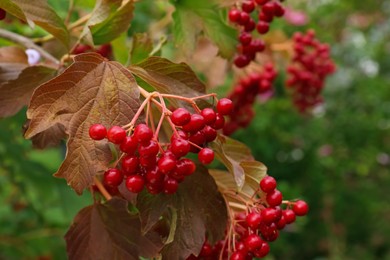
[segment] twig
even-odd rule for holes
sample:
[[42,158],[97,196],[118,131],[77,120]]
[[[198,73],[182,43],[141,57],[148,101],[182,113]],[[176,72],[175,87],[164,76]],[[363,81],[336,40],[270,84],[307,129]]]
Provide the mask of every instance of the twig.
[[60,64],[60,61],[42,48],[38,46],[32,41],[29,39],[25,37],[9,31],[2,29],[0,29],[0,38],[3,38],[19,44],[27,48],[34,49],[40,53],[42,57],[56,64]]
[[97,187],[102,194],[105,198],[106,200],[110,200],[112,197],[109,193],[105,188],[98,178],[95,175],[94,180],[94,182]]

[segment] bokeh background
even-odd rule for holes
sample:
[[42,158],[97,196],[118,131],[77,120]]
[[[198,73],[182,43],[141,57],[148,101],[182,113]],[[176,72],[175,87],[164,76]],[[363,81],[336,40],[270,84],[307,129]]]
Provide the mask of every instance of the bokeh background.
[[[301,21],[300,25],[293,25],[295,19],[279,21],[275,27],[291,37],[294,31],[306,31],[309,27],[317,30],[317,37],[331,45],[332,55],[337,65],[337,72],[328,79],[324,93],[325,103],[308,115],[302,115],[297,112],[284,88],[285,75],[281,74],[277,81],[275,96],[267,102],[256,104],[256,118],[247,129],[236,132],[233,136],[250,146],[256,158],[268,166],[268,173],[279,180],[279,188],[287,198],[303,198],[310,204],[310,214],[289,227],[272,246],[271,255],[266,259],[390,259],[390,25],[390,1],[380,0],[363,1],[359,0],[322,0],[300,1],[284,1],[296,13],[295,22]],[[14,117],[0,120],[0,259],[66,259],[65,246],[62,238],[77,211],[92,201],[88,193],[79,197],[66,186],[64,181],[51,177],[61,162],[64,152],[63,147],[41,151],[33,150],[29,141],[23,140],[21,127],[25,119],[25,110]],[[152,14],[159,15],[159,11],[149,12],[153,1],[140,1],[131,31],[141,31]],[[49,1],[57,9],[66,10],[68,1]],[[227,92],[233,81],[228,79],[217,92]],[[29,35],[29,30],[15,25],[13,29]]]

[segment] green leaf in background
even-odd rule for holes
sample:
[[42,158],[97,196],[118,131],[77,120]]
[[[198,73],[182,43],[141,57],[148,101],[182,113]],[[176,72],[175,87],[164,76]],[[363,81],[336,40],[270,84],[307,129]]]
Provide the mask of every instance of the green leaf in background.
[[153,50],[153,42],[151,38],[149,37],[147,33],[137,33],[133,35],[131,53],[130,51],[130,56],[131,64],[135,64],[140,62],[144,60],[149,57],[150,54]]
[[101,44],[107,43],[115,39],[129,28],[131,19],[133,18],[133,12],[134,6],[132,0],[100,0],[96,5],[92,13],[91,17],[88,21],[81,36],[83,38],[90,44],[100,45]]
[[1,8],[20,19],[27,22],[31,25],[36,24],[44,29],[58,39],[68,48],[69,42],[69,33],[63,21],[58,15],[48,4],[46,0],[36,0],[32,1],[20,0],[0,0],[0,8]]

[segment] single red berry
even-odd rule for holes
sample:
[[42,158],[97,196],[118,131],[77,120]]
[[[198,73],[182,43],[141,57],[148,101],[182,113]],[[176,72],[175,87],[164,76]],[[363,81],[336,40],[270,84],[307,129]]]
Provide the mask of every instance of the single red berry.
[[250,18],[249,14],[245,12],[241,12],[240,14],[240,18],[238,22],[239,24],[244,26],[249,22]]
[[140,143],[144,143],[149,141],[152,139],[153,135],[153,133],[151,129],[145,124],[140,124],[136,126],[134,130],[134,136]]
[[225,124],[225,120],[223,116],[224,115],[219,114],[221,113],[216,113],[216,120],[212,127],[217,130],[221,129],[223,128]]
[[106,130],[105,126],[104,126],[100,124],[93,124],[89,129],[89,136],[94,140],[101,140],[105,138],[107,134],[107,130]]
[[279,230],[283,229],[286,225],[287,224],[285,219],[284,216],[281,216],[281,217],[277,223],[276,222],[277,227]]
[[217,104],[217,111],[222,115],[230,115],[232,113],[233,109],[233,103],[230,99],[226,98],[223,98],[219,100]]
[[213,128],[210,126],[205,126],[203,130],[202,131],[206,140],[206,142],[211,142],[215,140],[217,136],[217,131]]
[[178,181],[172,178],[167,178],[164,182],[164,186],[163,190],[165,194],[172,194],[176,192],[178,188]]
[[270,1],[271,0],[255,0],[255,2],[259,5],[263,5]]
[[259,226],[262,220],[261,216],[262,215],[256,212],[250,212],[246,217],[246,221],[248,225],[252,230],[256,230]]
[[229,20],[234,23],[238,23],[241,17],[241,12],[237,9],[231,9],[228,14]]
[[242,32],[239,37],[239,41],[240,41],[242,45],[246,45],[250,44],[251,40],[252,42],[252,37],[250,33],[246,32]]
[[212,149],[208,148],[204,148],[202,149],[201,149],[198,155],[198,157],[199,161],[203,164],[210,164],[214,159],[214,153]]
[[6,11],[4,9],[0,8],[0,20],[1,20],[5,19],[6,15]]
[[175,171],[177,175],[187,176],[192,174],[195,172],[196,168],[196,167],[195,163],[191,160],[187,158],[183,158],[183,159],[178,160],[176,166]]
[[248,22],[245,24],[244,29],[245,32],[251,32],[256,28],[256,24],[254,20],[251,17]]
[[158,167],[154,167],[153,169],[147,170],[145,177],[148,183],[154,184],[157,183],[162,183],[164,180],[164,176],[162,172],[160,171],[159,171]]
[[140,156],[156,156],[159,152],[159,146],[157,142],[153,140],[152,140],[142,143],[141,144],[138,148],[138,153],[139,151]]
[[274,15],[277,17],[281,17],[285,14],[285,10],[282,5],[277,2],[274,2]]
[[178,158],[182,157],[188,154],[190,150],[191,146],[189,142],[188,141],[183,139],[177,138],[178,139],[174,139],[171,143],[170,149],[174,155]]
[[216,118],[216,114],[214,110],[211,108],[206,108],[201,111],[201,115],[203,116],[205,124],[207,125],[211,125],[215,122]]
[[272,208],[266,208],[261,211],[261,216],[264,223],[269,224],[276,221],[277,217],[278,217],[277,214],[276,210]]
[[239,251],[235,251],[235,253],[234,251],[230,257],[230,260],[245,260],[246,258],[246,254],[242,253],[244,252]]
[[254,255],[257,257],[261,258],[267,256],[270,251],[270,247],[268,243],[264,242],[263,242],[260,248],[259,248],[254,251]]
[[304,216],[308,213],[309,209],[308,205],[305,201],[301,200],[297,200],[293,205],[292,211],[293,210],[295,214],[295,215],[300,216]]
[[123,180],[123,176],[122,172],[118,169],[114,168],[110,168],[112,169],[108,169],[104,174],[103,179],[104,184],[114,187],[120,185],[120,184]]
[[88,45],[80,44],[76,45],[76,46],[72,52],[72,54],[76,54],[75,55],[87,52],[87,51],[92,50],[92,47]]
[[130,175],[136,173],[137,170],[138,172],[139,164],[139,159],[137,156],[131,155],[126,155],[122,160],[122,164],[121,162],[122,168],[122,169],[126,175]]
[[171,136],[171,141],[170,139],[171,143],[173,140],[180,138],[178,139],[183,139],[188,140],[189,136],[188,136],[187,132],[186,132],[179,130],[177,132],[178,135],[174,134]]
[[163,179],[160,184],[160,182],[156,183],[148,183],[145,185],[149,193],[154,194],[154,195],[157,194],[161,193],[163,190]]
[[246,254],[248,250],[246,247],[244,242],[240,241],[241,242],[236,242],[235,246],[236,250],[236,251],[240,251],[241,253]]
[[143,188],[145,183],[143,177],[142,177],[139,175],[130,175],[126,180],[126,186],[129,191],[134,193],[138,193],[142,191]]
[[157,157],[152,155],[153,156],[142,156],[139,158],[140,162],[140,165],[148,169],[153,169],[157,164]]
[[263,12],[261,12],[258,17],[260,22],[261,21],[262,21],[270,23],[273,21],[273,16],[271,15],[269,15]]
[[242,68],[248,65],[250,62],[251,61],[248,56],[244,55],[239,55],[234,59],[234,63],[238,68]]
[[137,149],[138,145],[138,141],[132,136],[126,136],[126,137],[120,145],[120,150],[125,153],[133,155]]
[[253,1],[247,1],[249,0],[245,1],[242,4],[242,10],[245,12],[250,13],[254,11],[255,7],[255,5]]
[[256,249],[261,248],[263,241],[259,236],[255,234],[252,234],[245,238],[244,242],[246,247],[247,247],[249,251],[252,251]]
[[273,2],[269,2],[265,4],[262,7],[262,12],[268,16],[274,16],[274,13],[275,7]]
[[269,193],[267,193],[266,200],[270,207],[275,207],[281,204],[282,202],[283,197],[281,192],[278,190],[276,189]]
[[292,223],[296,220],[296,216],[293,210],[289,209],[286,209],[285,211],[284,209],[282,213],[285,220],[287,224],[291,224]]
[[112,54],[112,48],[111,44],[105,44],[101,45],[98,49],[97,48],[95,52],[99,54],[104,57],[109,58]]
[[176,166],[176,160],[170,156],[163,156],[159,159],[158,163],[158,167],[161,172],[165,174],[167,174],[173,170]]
[[261,190],[267,193],[269,193],[276,189],[277,184],[276,180],[273,177],[269,176],[265,176],[260,182],[260,186]]
[[213,249],[211,245],[206,241],[205,241],[202,247],[201,251],[199,255],[199,257],[207,257],[212,255],[213,251]]
[[124,129],[122,127],[118,126],[112,126],[107,132],[107,139],[111,142],[115,144],[120,144],[124,141],[126,137],[126,133]]
[[269,30],[269,23],[267,22],[262,21],[258,21],[257,26],[256,24],[256,28],[258,32],[258,33],[262,34],[266,34]]
[[187,132],[194,133],[204,128],[205,124],[205,121],[202,115],[198,114],[192,114],[191,117],[190,122],[183,126],[183,130]]
[[170,117],[172,122],[176,125],[178,126],[182,126],[187,124],[189,123],[191,119],[191,115],[189,111],[187,109],[183,108],[177,108],[171,115]]

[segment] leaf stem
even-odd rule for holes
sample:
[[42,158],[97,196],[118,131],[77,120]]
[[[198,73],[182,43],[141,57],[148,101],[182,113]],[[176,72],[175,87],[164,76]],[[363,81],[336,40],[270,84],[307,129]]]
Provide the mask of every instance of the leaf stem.
[[40,53],[42,57],[58,65],[60,64],[60,61],[42,48],[37,45],[32,41],[28,38],[12,32],[2,29],[0,29],[0,37],[21,45],[27,48],[34,49]]
[[107,200],[111,200],[112,198],[112,197],[109,193],[105,188],[99,179],[95,176],[94,178],[94,182],[97,187],[101,193],[105,198]]

